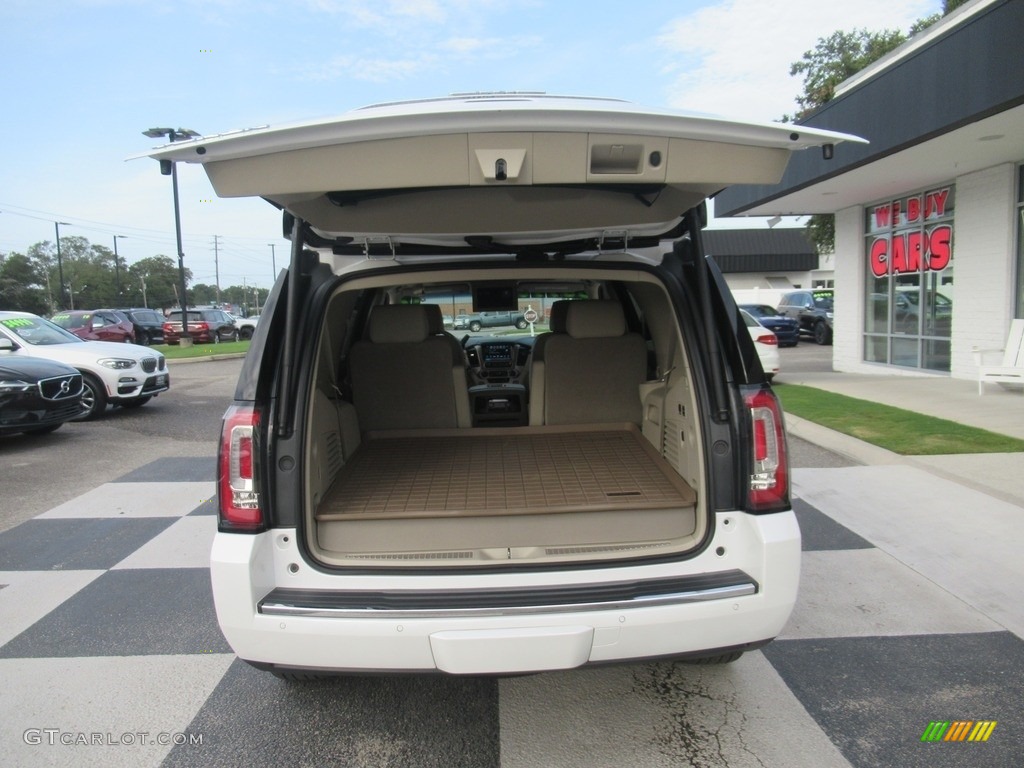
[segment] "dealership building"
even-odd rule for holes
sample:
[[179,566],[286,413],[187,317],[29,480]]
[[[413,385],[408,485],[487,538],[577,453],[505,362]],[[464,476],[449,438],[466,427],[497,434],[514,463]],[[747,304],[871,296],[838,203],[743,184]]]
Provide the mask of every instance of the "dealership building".
[[832,264],[835,292],[833,365],[836,370],[866,373],[935,373],[973,380],[978,371],[973,349],[1003,347],[1012,318],[1024,318],[1024,13],[1023,0],[973,0],[843,84],[832,100],[800,124],[845,132],[868,139],[868,144],[843,142],[830,151],[796,153],[779,185],[727,188],[715,198],[715,216],[781,216],[826,213],[835,214],[835,250]]

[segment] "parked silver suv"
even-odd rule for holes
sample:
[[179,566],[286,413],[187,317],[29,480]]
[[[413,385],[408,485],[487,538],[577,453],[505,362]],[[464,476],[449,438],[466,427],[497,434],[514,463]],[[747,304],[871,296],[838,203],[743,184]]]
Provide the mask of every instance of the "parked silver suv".
[[[512,674],[655,657],[729,661],[777,636],[793,608],[799,576],[800,534],[792,511],[783,416],[721,274],[701,246],[706,197],[733,182],[774,183],[793,151],[852,138],[793,126],[753,125],[640,109],[622,102],[495,93],[359,109],[339,119],[176,142],[152,152],[154,159],[203,163],[218,195],[261,196],[283,209],[292,259],[266,304],[223,426],[219,460],[219,527],[210,559],[214,598],[223,634],[241,658],[283,676],[382,671]],[[443,329],[442,311],[468,295],[474,313],[543,308],[550,332],[461,341]]]

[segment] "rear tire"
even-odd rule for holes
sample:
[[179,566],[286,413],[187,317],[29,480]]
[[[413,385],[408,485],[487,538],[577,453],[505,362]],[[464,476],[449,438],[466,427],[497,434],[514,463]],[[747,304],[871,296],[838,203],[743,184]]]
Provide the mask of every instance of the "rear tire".
[[469,330],[473,332],[479,332],[483,326],[478,322],[472,322],[469,326]]
[[832,331],[828,327],[824,321],[818,321],[814,327],[814,339],[817,344],[822,345],[827,345],[832,343]]
[[522,330],[527,328],[528,324],[525,319],[521,319],[516,321],[515,326],[517,329]]

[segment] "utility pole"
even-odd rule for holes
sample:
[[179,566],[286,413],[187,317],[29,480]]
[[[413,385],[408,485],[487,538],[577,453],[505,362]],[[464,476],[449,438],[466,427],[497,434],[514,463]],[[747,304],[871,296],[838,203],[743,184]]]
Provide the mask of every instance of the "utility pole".
[[220,308],[221,302],[221,297],[219,279],[219,236],[214,234],[215,270],[216,301],[218,308]]
[[123,239],[127,236],[121,235],[113,235],[114,249],[115,274],[117,298],[117,303],[120,304],[121,298],[121,291],[119,267],[119,259],[117,242],[119,238]]
[[272,251],[272,275],[271,286],[273,286],[276,281],[277,276],[276,263],[275,244],[268,244]]
[[56,237],[57,265],[58,265],[59,291],[58,309],[64,309],[66,306],[66,290],[64,281],[59,228],[62,225],[69,226],[70,224],[66,222],[54,222]]

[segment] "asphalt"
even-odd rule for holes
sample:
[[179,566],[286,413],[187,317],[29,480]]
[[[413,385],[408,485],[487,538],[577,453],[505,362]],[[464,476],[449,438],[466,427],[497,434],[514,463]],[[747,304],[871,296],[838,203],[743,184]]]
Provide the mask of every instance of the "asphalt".
[[[941,376],[870,375],[834,372],[802,372],[787,375],[786,381],[920,413],[1014,437],[1024,439],[1024,391],[987,384],[983,395],[978,395],[977,382]],[[825,428],[787,413],[786,422],[791,434],[865,465],[892,466],[910,466],[1018,506],[1024,516],[1024,452],[925,456],[903,456]]]

